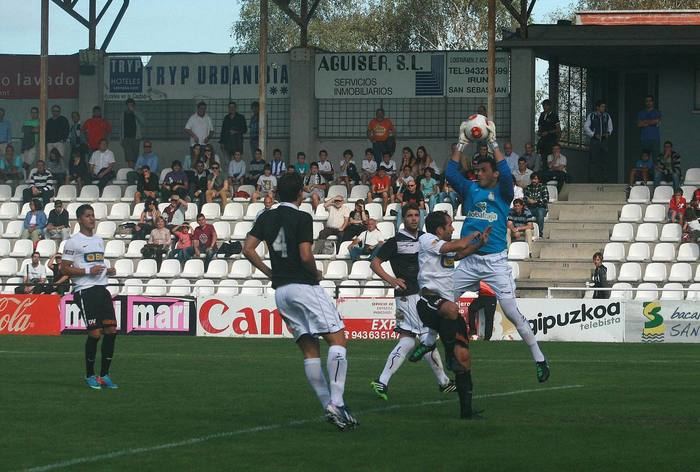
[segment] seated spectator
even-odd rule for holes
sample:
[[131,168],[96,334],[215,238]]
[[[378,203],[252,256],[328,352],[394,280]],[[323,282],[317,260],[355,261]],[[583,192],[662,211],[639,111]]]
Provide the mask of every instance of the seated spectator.
[[402,170],[401,174],[397,178],[394,187],[394,194],[397,195],[404,192],[408,183],[416,180],[412,174],[412,169],[409,165],[405,165]]
[[99,148],[93,152],[89,162],[90,168],[90,177],[94,180],[98,180],[98,186],[101,192],[107,184],[115,177],[115,173],[114,169],[116,160],[112,151],[108,149],[108,141],[104,138],[99,141]]
[[[398,174],[398,170],[395,162],[391,159],[391,155],[388,151],[383,153],[382,157],[382,161],[378,167],[384,167],[387,175],[389,176],[392,182],[395,180]],[[421,174],[417,174],[418,177]]]
[[549,194],[546,185],[541,182],[539,173],[535,172],[531,175],[531,183],[524,189],[525,202],[528,208],[534,216],[539,227],[539,237],[543,238],[544,220],[547,213],[549,198]]
[[374,177],[377,171],[377,165],[371,148],[367,148],[365,152],[365,158],[362,162],[361,167],[361,180],[362,184],[367,185],[370,180]]
[[360,178],[357,167],[353,159],[353,154],[352,150],[348,149],[344,151],[340,164],[339,183],[344,184],[349,192],[351,185],[359,182]]
[[683,190],[679,187],[674,190],[673,196],[669,203],[669,223],[679,223],[682,227],[685,222],[685,215],[687,207],[687,202],[683,195]]
[[526,208],[522,199],[518,198],[513,201],[513,206],[509,213],[507,223],[507,241],[509,246],[512,241],[521,241],[525,240],[530,248],[532,247],[532,241],[535,218],[528,208]]
[[268,165],[270,166],[271,171],[271,175],[277,178],[281,177],[286,171],[286,164],[282,157],[282,153],[280,149],[273,149],[273,158]]
[[438,198],[440,191],[440,187],[438,181],[433,176],[433,169],[429,167],[425,167],[423,174],[423,177],[420,181],[420,190],[428,201],[429,211],[432,212],[435,205],[439,201]]
[[457,193],[452,188],[446,179],[440,187],[439,183],[438,185],[440,189],[435,199],[436,203],[442,203],[447,199],[451,204],[454,210],[456,210],[459,204],[459,197]]
[[536,153],[533,143],[529,142],[525,144],[525,150],[521,157],[525,158],[527,163],[527,168],[535,172],[541,172],[542,168],[542,159],[540,155]]
[[43,207],[40,199],[34,199],[29,202],[29,210],[24,218],[23,229],[20,238],[23,239],[30,239],[34,242],[35,246],[39,239],[43,238],[44,232],[47,225],[47,218],[42,209]]
[[325,227],[319,234],[319,239],[326,239],[330,236],[336,236],[338,240],[342,240],[343,232],[349,224],[349,219],[350,211],[344,204],[344,196],[338,195],[323,203],[328,213],[328,219],[326,220]]
[[60,239],[63,241],[70,238],[71,232],[69,222],[69,216],[67,210],[65,209],[61,200],[55,200],[54,205],[54,209],[50,211],[48,218],[45,232],[47,237],[50,239]]
[[665,141],[663,153],[658,156],[655,163],[654,180],[654,186],[659,187],[661,180],[673,182],[673,188],[676,189],[680,187],[681,171],[681,157],[677,152],[673,150],[673,145],[671,141]]
[[194,251],[192,239],[193,235],[192,229],[189,224],[184,223],[173,228],[172,233],[177,239],[175,247],[167,257],[177,259],[182,264],[193,257]]
[[513,174],[516,181],[516,185],[522,189],[526,188],[530,183],[530,179],[533,171],[527,167],[527,159],[524,157],[520,157],[517,164],[517,168]]
[[303,186],[304,198],[311,198],[312,207],[314,212],[320,203],[325,197],[325,195],[328,185],[326,180],[320,173],[319,166],[317,162],[312,162],[310,166],[310,173],[304,177]]
[[72,149],[71,159],[69,160],[68,171],[68,182],[76,185],[78,191],[82,190],[82,186],[90,182],[90,172],[88,163],[80,148]]
[[16,291],[19,293],[30,294],[28,293],[38,294],[45,293],[47,289],[46,283],[47,281],[47,274],[45,266],[40,263],[40,254],[35,251],[32,254],[30,263],[24,266],[23,275],[23,286],[17,287]]
[[197,216],[198,227],[194,229],[193,239],[194,257],[200,258],[203,253],[205,258],[204,265],[206,271],[211,260],[213,259],[217,252],[217,235],[214,226],[208,223],[204,215],[200,213]]
[[635,186],[635,182],[640,181],[645,185],[647,184],[654,169],[654,163],[650,156],[649,150],[643,150],[640,159],[637,160],[634,166],[630,171],[629,180],[629,187]]
[[556,180],[558,189],[560,192],[565,182],[566,183],[571,183],[572,179],[567,170],[567,158],[561,152],[561,146],[555,143],[552,147],[552,153],[547,158],[547,162],[548,170],[545,174],[544,178],[545,182],[552,180]]
[[685,216],[687,222],[688,221],[700,218],[700,189],[696,189],[694,192],[690,202],[688,203]]
[[274,204],[274,198],[269,194],[267,194],[263,199],[263,208],[256,213],[255,219],[256,221],[259,216],[268,211],[271,210]]
[[412,149],[406,146],[402,150],[402,156],[400,165],[402,172],[405,166],[409,166],[410,170],[410,175],[415,178],[417,174],[417,169],[418,167],[415,156]]
[[170,250],[171,242],[171,232],[167,229],[165,220],[160,216],[156,221],[156,226],[150,233],[147,242],[148,248],[151,255],[156,260],[158,269],[159,271],[162,261],[163,255],[167,254]]
[[253,159],[248,167],[248,172],[246,180],[246,184],[257,185],[257,181],[259,176],[263,174],[266,163],[262,156],[262,151],[259,149],[257,149]]
[[700,217],[696,218],[689,218],[688,217],[684,236],[686,241],[696,243],[700,242]]
[[[592,274],[591,282],[586,285],[596,288],[608,288],[609,284],[607,278],[607,269],[605,265],[603,265],[603,254],[597,251],[593,256],[594,270]],[[593,299],[606,299],[610,298],[611,292],[609,291],[595,291],[593,295]]]
[[208,188],[208,181],[211,174],[205,167],[204,163],[201,161],[196,161],[195,167],[193,183],[190,187],[190,198],[192,202],[196,202],[199,208],[206,202],[206,192]]
[[144,210],[142,211],[138,222],[134,228],[132,238],[136,240],[146,240],[155,225],[156,220],[161,217],[160,211],[158,210],[157,203],[154,199],[147,199],[144,204]]
[[511,200],[511,208],[513,207],[513,203],[515,199],[519,199],[524,200],[524,192],[523,188],[519,187],[517,184],[515,176],[512,176],[514,197],[512,202]]
[[287,168],[286,174],[294,174],[296,173],[296,169],[294,165],[289,165]]
[[234,151],[233,156],[233,160],[231,160],[229,164],[228,171],[229,182],[232,193],[236,192],[239,186],[244,184],[246,173],[246,163],[242,160],[242,156],[240,151]]
[[54,184],[55,186],[54,176],[46,168],[45,162],[42,160],[38,160],[36,164],[36,168],[32,169],[27,180],[29,187],[23,190],[23,204],[37,198],[41,199],[44,205],[49,202],[54,195]]
[[438,166],[432,158],[427,152],[426,146],[419,146],[416,151],[416,163],[414,171],[416,178],[420,181],[424,175],[425,168],[431,168],[433,171],[433,176],[436,180],[440,180],[440,172]]
[[152,173],[158,175],[159,165],[159,159],[157,154],[152,151],[152,141],[146,140],[143,144],[143,153],[140,154],[137,159],[134,168],[134,170],[138,172],[142,170],[144,166],[148,166]]
[[189,183],[189,179],[186,173],[183,171],[181,163],[179,160],[174,160],[171,165],[172,170],[166,174],[166,175],[161,186],[161,199],[164,201],[168,199],[172,194],[177,194],[182,200],[188,196]]
[[[426,213],[426,207],[425,198],[421,190],[419,190],[416,181],[407,182],[405,191],[397,196],[396,200],[402,208],[406,204],[413,203],[418,206],[420,213],[419,227],[422,229]],[[396,221],[396,232],[398,232],[403,221],[403,218],[397,216]]]
[[297,152],[297,161],[295,165],[296,172],[303,176],[307,175],[309,172],[309,165],[306,161],[306,156],[304,152]]
[[137,190],[134,195],[134,204],[139,203],[143,200],[148,199],[156,200],[158,198],[159,188],[158,177],[152,173],[151,169],[147,166],[143,166],[137,182]]
[[165,220],[167,228],[171,229],[178,227],[184,223],[187,209],[188,207],[188,202],[183,199],[181,199],[174,193],[170,198],[170,202],[168,206],[164,208],[162,216]]
[[372,202],[374,198],[381,198],[383,205],[383,212],[385,212],[388,205],[392,198],[392,191],[391,178],[387,175],[385,166],[380,166],[378,172],[370,181],[370,190],[367,196],[367,201]]
[[24,162],[21,154],[16,154],[14,148],[11,144],[7,144],[5,148],[5,152],[0,161],[0,179],[4,181],[19,180],[24,180]]
[[356,262],[363,255],[369,255],[370,262],[378,253],[384,241],[384,236],[377,228],[377,221],[371,218],[368,221],[367,229],[358,235],[349,246],[349,251],[352,262]]
[[262,197],[268,196],[268,195],[274,199],[277,187],[277,178],[272,173],[271,165],[267,164],[264,169],[264,173],[258,179],[255,192],[251,201],[254,202],[258,200]]
[[219,156],[215,152],[213,147],[211,144],[207,144],[202,147],[202,155],[200,159],[204,162],[205,166],[209,169],[211,169],[213,165],[217,164],[220,165],[221,161]]
[[201,146],[200,144],[194,144],[190,149],[189,153],[185,155],[182,161],[184,171],[193,170],[196,163],[201,160],[202,155]]
[[361,199],[355,202],[355,208],[350,212],[348,222],[343,235],[342,241],[348,241],[352,240],[367,229],[368,223],[370,218],[369,214],[364,207],[364,201]]
[[328,183],[332,182],[334,178],[334,172],[332,164],[328,159],[328,154],[326,150],[322,149],[319,153],[319,161],[317,162],[319,173],[325,180]]
[[503,146],[504,156],[507,163],[510,169],[512,174],[514,174],[518,168],[518,163],[520,156],[513,151],[513,147],[511,142],[506,141]]
[[55,293],[62,295],[70,291],[70,278],[68,275],[64,275],[61,270],[62,254],[56,253],[51,256],[47,262],[47,266],[52,270],[53,274],[52,282],[45,293]]
[[229,187],[228,180],[222,175],[219,164],[215,163],[210,167],[211,173],[208,179],[206,195],[206,203],[212,203],[216,197],[221,197],[221,204],[222,208],[226,206],[229,196]]
[[53,176],[55,183],[55,189],[58,189],[61,185],[66,184],[67,170],[65,161],[58,148],[51,148],[46,165],[47,169]]

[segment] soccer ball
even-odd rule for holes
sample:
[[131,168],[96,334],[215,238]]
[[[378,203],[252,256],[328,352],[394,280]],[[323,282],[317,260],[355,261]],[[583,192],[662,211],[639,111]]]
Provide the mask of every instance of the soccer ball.
[[466,132],[467,136],[470,141],[482,141],[487,139],[489,135],[489,131],[487,127],[487,122],[486,118],[482,115],[478,114],[474,114],[469,116],[466,122],[467,131]]

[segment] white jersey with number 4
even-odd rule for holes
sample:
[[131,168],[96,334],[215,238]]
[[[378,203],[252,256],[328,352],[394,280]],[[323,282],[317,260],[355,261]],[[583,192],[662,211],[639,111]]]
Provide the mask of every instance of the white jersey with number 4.
[[[98,236],[87,236],[79,232],[72,236],[66,243],[63,254],[63,260],[73,262],[73,267],[85,269],[89,272],[90,268],[96,265],[101,265],[106,266],[104,258],[104,252],[105,248],[103,239]],[[108,281],[106,269],[99,274],[94,275],[74,276],[71,278],[74,284],[74,292],[80,291],[98,285],[107,285]]]
[[418,283],[420,288],[425,288],[438,293],[444,298],[449,300],[453,300],[454,293],[453,286],[453,275],[455,266],[454,262],[456,254],[452,252],[442,254],[440,250],[446,241],[442,240],[435,235],[430,233],[425,233],[419,239],[419,266]]

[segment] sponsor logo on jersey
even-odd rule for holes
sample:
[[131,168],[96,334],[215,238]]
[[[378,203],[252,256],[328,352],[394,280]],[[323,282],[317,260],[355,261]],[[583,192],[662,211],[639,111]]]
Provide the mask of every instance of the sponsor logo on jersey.
[[454,254],[446,254],[441,256],[440,261],[442,267],[445,268],[450,269],[454,269]]
[[498,214],[494,212],[488,212],[487,202],[476,202],[476,208],[467,212],[465,217],[489,221],[487,222],[492,223],[498,219]]
[[104,253],[100,252],[92,252],[88,253],[84,253],[84,261],[88,263],[99,262],[100,262],[104,260]]

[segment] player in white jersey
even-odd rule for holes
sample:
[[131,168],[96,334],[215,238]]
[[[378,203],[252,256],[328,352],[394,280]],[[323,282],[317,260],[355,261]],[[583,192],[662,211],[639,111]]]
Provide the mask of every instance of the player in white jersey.
[[[451,217],[446,212],[438,211],[428,215],[425,220],[427,232],[419,238],[419,270],[418,281],[420,288],[420,299],[417,306],[419,315],[424,325],[438,332],[445,348],[445,356],[448,368],[455,372],[455,382],[460,401],[460,417],[466,419],[480,418],[479,413],[472,410],[472,394],[471,361],[468,345],[469,338],[465,319],[460,315],[458,306],[454,299],[453,281],[454,269],[454,261],[462,258],[477,251],[488,242],[490,227],[486,228],[483,233],[473,232],[460,239],[452,241],[453,226]],[[425,346],[426,352],[435,346]]]
[[[88,335],[85,346],[86,382],[89,387],[94,389],[107,388],[118,388],[109,375],[109,370],[113,356],[117,329],[117,323],[111,296],[106,287],[109,275],[114,275],[116,269],[107,267],[104,260],[104,242],[101,237],[93,235],[96,226],[93,207],[86,204],[80,206],[76,212],[80,231],[69,239],[64,248],[61,273],[70,276],[73,282],[74,300],[79,307],[81,316],[86,324]],[[98,341],[103,338],[101,354],[102,354],[100,375],[96,377],[94,367]]]

